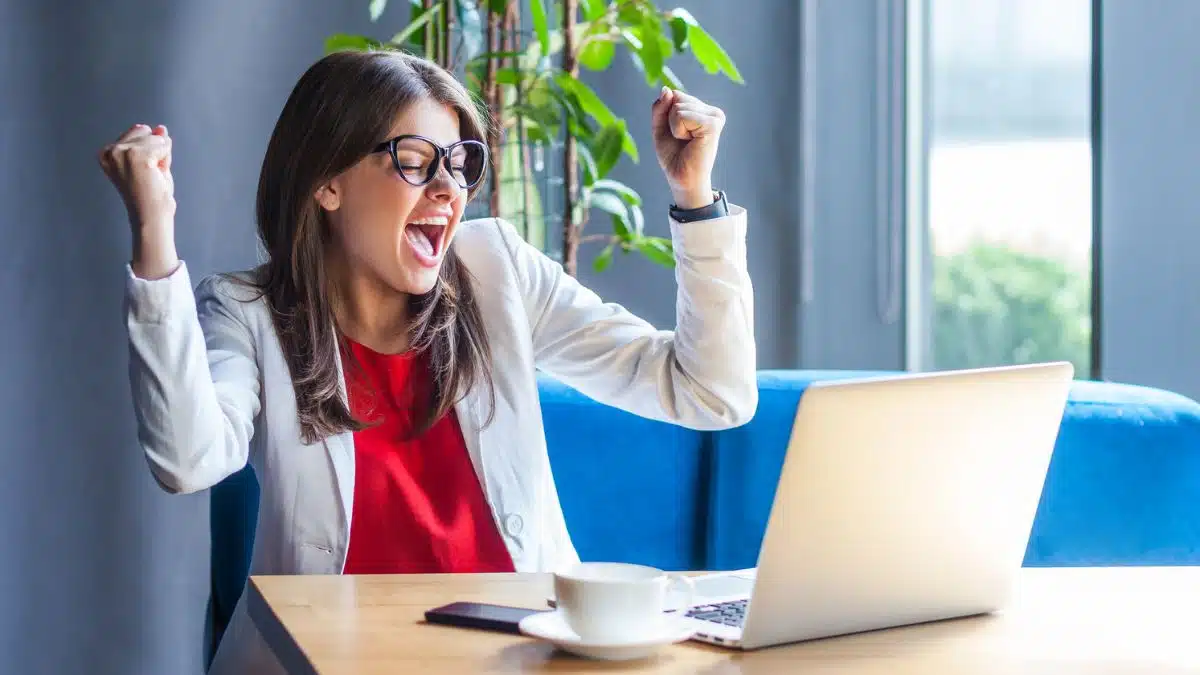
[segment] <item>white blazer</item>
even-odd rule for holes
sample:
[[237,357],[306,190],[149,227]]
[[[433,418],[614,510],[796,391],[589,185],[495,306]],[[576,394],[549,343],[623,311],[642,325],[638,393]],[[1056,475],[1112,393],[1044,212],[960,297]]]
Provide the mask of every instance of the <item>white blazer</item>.
[[[535,372],[541,370],[598,401],[644,416],[696,429],[723,429],[748,422],[757,407],[756,360],[751,282],[746,268],[746,210],[731,204],[729,217],[670,225],[677,261],[677,325],[675,331],[657,330],[616,304],[605,303],[500,220],[484,219],[460,223],[453,245],[476,280],[477,296],[493,355],[497,410],[486,428],[488,398],[485,391],[471,391],[455,406],[470,455],[497,524],[518,572],[546,571],[579,560],[565,524],[548,460]],[[126,317],[131,356],[130,375],[140,445],[156,480],[170,493],[190,493],[210,488],[250,462],[262,487],[250,574],[337,574],[343,571],[352,520],[355,462],[352,432],[309,445],[301,440],[292,382],[265,301],[250,299],[249,290],[219,275],[205,278],[194,292],[184,263],[169,277],[154,281],[137,278],[127,266]],[[246,613],[244,593],[215,656],[211,672],[279,672],[279,666]]]

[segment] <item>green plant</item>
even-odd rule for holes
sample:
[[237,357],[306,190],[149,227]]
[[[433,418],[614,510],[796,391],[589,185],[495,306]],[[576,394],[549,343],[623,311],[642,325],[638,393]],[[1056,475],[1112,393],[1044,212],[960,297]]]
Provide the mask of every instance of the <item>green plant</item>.
[[939,257],[935,265],[933,286],[934,312],[933,364],[940,369],[970,368],[1053,360],[1067,360],[1073,363],[1077,373],[1085,376],[1089,372],[1091,331],[1090,286],[1087,270],[1073,270],[1060,261],[991,245],[977,245],[958,253]]
[[[561,147],[563,184],[562,263],[569,274],[576,274],[580,242],[588,241],[603,244],[592,265],[598,272],[608,267],[616,252],[636,251],[660,265],[675,265],[670,239],[645,234],[641,197],[634,189],[608,177],[623,156],[639,162],[639,150],[625,123],[580,76],[581,70],[602,71],[610,67],[619,51],[625,51],[651,88],[663,86],[685,89],[667,62],[676,55],[690,52],[708,74],[721,74],[738,83],[744,82],[734,63],[717,41],[684,8],[662,10],[651,0],[410,0],[407,26],[385,42],[361,35],[335,34],[326,40],[325,50],[393,48],[418,53],[460,73],[497,122],[497,131],[490,141],[494,175],[488,195],[490,213],[505,217],[521,206],[525,211],[525,236],[534,245],[545,246],[544,204],[530,172],[531,146],[537,154],[547,147]],[[611,233],[581,234],[593,208],[609,215]],[[371,21],[378,21],[387,9],[388,0],[369,0]],[[528,40],[520,30],[522,3],[527,6],[532,33]]]

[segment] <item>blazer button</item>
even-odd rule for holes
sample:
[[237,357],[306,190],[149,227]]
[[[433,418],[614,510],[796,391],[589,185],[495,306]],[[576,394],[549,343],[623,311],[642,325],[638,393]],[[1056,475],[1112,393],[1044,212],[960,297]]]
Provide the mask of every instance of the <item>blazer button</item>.
[[506,533],[511,537],[518,537],[523,531],[523,520],[519,514],[510,514],[505,518],[504,525]]

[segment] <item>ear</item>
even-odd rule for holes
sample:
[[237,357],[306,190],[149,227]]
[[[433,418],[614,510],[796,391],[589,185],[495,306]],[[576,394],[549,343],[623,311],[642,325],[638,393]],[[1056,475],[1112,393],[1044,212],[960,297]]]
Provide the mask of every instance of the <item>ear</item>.
[[340,187],[335,179],[321,186],[316,192],[314,196],[318,203],[327,211],[336,211],[340,206]]

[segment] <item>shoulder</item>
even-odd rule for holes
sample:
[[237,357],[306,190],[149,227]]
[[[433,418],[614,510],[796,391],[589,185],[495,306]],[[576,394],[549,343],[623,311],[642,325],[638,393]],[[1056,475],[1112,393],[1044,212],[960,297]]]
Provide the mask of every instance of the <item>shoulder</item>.
[[261,287],[258,282],[261,277],[262,268],[214,273],[203,277],[196,286],[195,291],[197,304],[203,313],[208,308],[222,307],[228,313],[246,319],[256,311],[266,311],[266,304]]
[[458,231],[455,235],[455,250],[475,276],[506,272],[522,283],[537,282],[542,277],[563,267],[535,246],[529,243],[511,222],[496,217],[458,222]]
[[512,254],[513,239],[520,239],[519,235],[513,225],[500,218],[489,217],[461,221],[454,236],[454,244],[460,254],[482,253],[486,252]]
[[528,243],[514,225],[500,218],[482,218],[461,222],[454,238],[455,251],[473,275],[482,279],[510,280],[516,283],[526,283],[531,274],[539,274],[544,262],[552,262],[544,253]]

